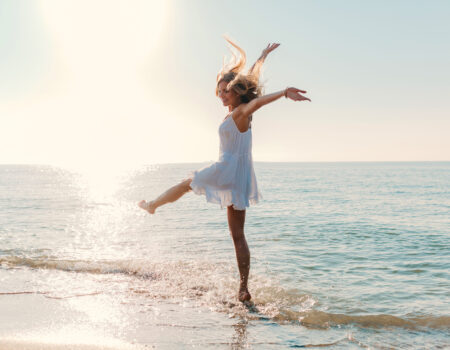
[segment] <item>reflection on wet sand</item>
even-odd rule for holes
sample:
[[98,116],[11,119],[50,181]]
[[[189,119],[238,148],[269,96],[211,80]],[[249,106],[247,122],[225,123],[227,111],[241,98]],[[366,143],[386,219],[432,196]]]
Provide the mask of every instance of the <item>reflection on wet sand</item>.
[[241,349],[248,348],[247,331],[247,329],[248,321],[242,319],[233,325],[233,327],[235,332],[232,339],[231,343],[232,349]]

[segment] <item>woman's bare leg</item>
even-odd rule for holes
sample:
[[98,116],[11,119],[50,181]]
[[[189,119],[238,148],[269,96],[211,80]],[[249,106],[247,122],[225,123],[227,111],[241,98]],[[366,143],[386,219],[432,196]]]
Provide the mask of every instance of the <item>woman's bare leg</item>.
[[248,279],[250,267],[250,253],[244,233],[245,214],[245,210],[236,210],[231,206],[227,207],[228,220],[231,236],[232,236],[235,248],[240,277],[239,300],[243,302],[251,300],[251,296],[248,290]]
[[147,202],[143,200],[138,203],[139,207],[147,211],[151,214],[154,214],[155,210],[160,206],[170,202],[173,202],[177,200],[185,194],[191,190],[190,184],[192,181],[192,179],[187,179],[174,186],[170,188],[153,201]]

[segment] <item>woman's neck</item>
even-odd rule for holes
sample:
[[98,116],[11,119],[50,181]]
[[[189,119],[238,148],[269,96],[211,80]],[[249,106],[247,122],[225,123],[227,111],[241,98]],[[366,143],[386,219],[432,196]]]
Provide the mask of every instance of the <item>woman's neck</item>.
[[230,105],[228,106],[229,108],[229,112],[231,112],[239,105],[234,106]]

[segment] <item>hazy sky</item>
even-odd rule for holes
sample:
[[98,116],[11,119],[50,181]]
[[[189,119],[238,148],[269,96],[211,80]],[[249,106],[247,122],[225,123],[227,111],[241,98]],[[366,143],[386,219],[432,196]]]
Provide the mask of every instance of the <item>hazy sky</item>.
[[128,164],[207,161],[218,159],[218,126],[227,112],[215,95],[215,80],[224,56],[230,54],[222,35],[227,34],[246,50],[250,66],[269,42],[278,42],[282,45],[267,58],[263,76],[267,93],[293,86],[306,90],[313,103],[279,100],[255,113],[253,128],[253,152],[255,161],[319,161],[450,160],[450,0],[309,1],[211,1],[207,0],[129,1],[0,0],[0,163],[101,164]]

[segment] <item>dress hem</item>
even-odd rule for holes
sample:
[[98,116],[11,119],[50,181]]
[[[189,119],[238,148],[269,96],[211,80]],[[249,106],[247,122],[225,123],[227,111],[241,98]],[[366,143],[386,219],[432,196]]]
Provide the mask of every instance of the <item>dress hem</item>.
[[[259,203],[263,198],[263,197],[259,191],[257,196],[248,198],[248,204],[246,203],[242,205],[233,202],[233,200],[229,198],[225,198],[219,195],[217,190],[211,190],[209,193],[204,186],[201,186],[192,181],[190,185],[193,192],[197,195],[205,195],[207,202],[220,205],[222,209],[229,206],[233,206],[233,209],[238,210],[246,210],[246,208]],[[218,195],[214,196],[210,193],[215,193]]]

